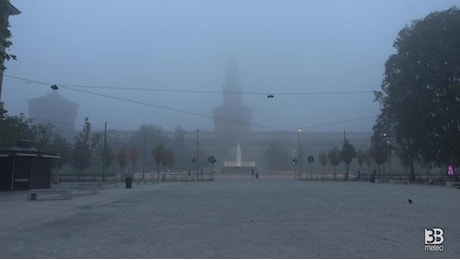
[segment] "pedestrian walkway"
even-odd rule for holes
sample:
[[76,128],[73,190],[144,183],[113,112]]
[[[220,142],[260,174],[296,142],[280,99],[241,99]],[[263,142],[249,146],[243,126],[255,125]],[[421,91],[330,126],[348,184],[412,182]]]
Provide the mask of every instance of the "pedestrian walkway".
[[[132,188],[126,189],[124,183],[119,183],[118,188],[113,185],[99,189],[98,194],[74,195],[71,200],[51,199],[30,201],[26,199],[27,195],[27,191],[11,191],[0,192],[0,223],[0,237],[8,233],[44,224],[52,221],[70,216],[78,213],[82,210],[89,207],[94,207],[132,196],[146,191],[163,187],[168,184],[133,184]],[[77,187],[78,183],[61,183],[52,185],[52,187],[57,189]]]

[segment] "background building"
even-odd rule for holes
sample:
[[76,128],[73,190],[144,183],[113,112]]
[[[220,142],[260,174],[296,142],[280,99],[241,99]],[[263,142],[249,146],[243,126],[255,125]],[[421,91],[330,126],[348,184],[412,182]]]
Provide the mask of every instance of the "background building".
[[238,144],[240,144],[243,155],[246,150],[246,144],[251,133],[252,113],[251,108],[243,104],[242,91],[243,89],[239,81],[238,70],[235,60],[229,62],[227,69],[226,78],[222,88],[223,92],[223,104],[213,109],[215,130],[215,142],[220,145],[215,149],[214,154],[215,154],[224,161],[235,161],[235,159]]
[[75,122],[77,115],[78,105],[75,103],[66,99],[57,93],[54,89],[53,92],[45,96],[29,100],[28,102],[29,108],[29,115],[33,122],[34,123],[51,123],[55,125],[59,128],[60,132],[64,137],[69,138],[73,138],[75,135]]

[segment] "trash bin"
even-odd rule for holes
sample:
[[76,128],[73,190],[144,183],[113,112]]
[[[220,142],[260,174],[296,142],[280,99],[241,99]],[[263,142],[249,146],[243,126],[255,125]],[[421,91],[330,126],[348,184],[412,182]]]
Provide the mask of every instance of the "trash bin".
[[371,174],[370,177],[370,182],[373,183],[375,182],[375,179],[376,175],[375,174]]
[[125,184],[126,188],[132,188],[132,177],[126,177],[125,180]]

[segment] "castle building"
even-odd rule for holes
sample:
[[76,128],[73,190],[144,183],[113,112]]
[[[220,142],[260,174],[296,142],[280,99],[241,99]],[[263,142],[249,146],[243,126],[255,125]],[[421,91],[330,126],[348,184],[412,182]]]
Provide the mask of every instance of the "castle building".
[[220,149],[214,152],[221,158],[228,161],[235,160],[236,150],[239,143],[244,153],[245,148],[244,144],[246,143],[251,132],[252,114],[252,109],[243,104],[242,91],[243,89],[239,81],[237,64],[233,59],[228,63],[225,81],[222,88],[223,92],[223,104],[213,109],[215,130],[215,141]]
[[77,115],[78,105],[75,103],[65,98],[58,94],[56,90],[53,90],[53,92],[45,96],[29,100],[28,102],[29,108],[29,115],[33,123],[51,123],[59,128],[60,132],[64,137],[69,138],[73,138],[75,134],[75,122]]

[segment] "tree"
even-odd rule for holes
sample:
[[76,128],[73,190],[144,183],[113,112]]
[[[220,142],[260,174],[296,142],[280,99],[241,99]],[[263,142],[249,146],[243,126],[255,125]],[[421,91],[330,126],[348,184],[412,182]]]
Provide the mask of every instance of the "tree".
[[320,164],[321,164],[323,168],[323,173],[325,170],[325,166],[327,165],[328,159],[326,152],[323,152],[319,154],[319,158]]
[[16,141],[21,140],[35,140],[34,132],[32,129],[30,120],[21,115],[22,116],[8,116],[4,119],[0,121],[0,147],[4,148],[16,145]]
[[11,37],[12,35],[9,29],[10,26],[7,20],[2,18],[1,20],[0,18],[0,46],[1,44],[0,51],[0,65],[3,66],[5,60],[9,60],[11,59],[16,60],[16,56],[11,54],[5,51],[12,45]]
[[147,156],[148,151],[158,143],[165,143],[166,139],[162,132],[161,128],[151,125],[144,124],[136,131],[133,134],[129,141],[130,146],[138,151],[142,151],[142,162],[144,167],[148,167],[149,165],[154,166],[154,162],[151,156]]
[[162,165],[165,160],[166,154],[166,150],[161,142],[160,144],[159,144],[153,148],[152,153],[154,157],[154,160],[157,166],[158,174],[158,178],[159,180],[160,170],[160,165]]
[[128,151],[129,153],[127,146],[123,145],[118,152],[117,156],[117,160],[118,164],[120,167],[122,176],[124,176],[124,169],[126,165],[127,155],[128,157]]
[[414,21],[400,31],[394,43],[396,54],[391,55],[385,63],[384,79],[382,83],[382,91],[376,93],[376,99],[382,107],[381,111],[373,131],[384,131],[390,133],[398,145],[399,153],[404,155],[410,168],[410,179],[415,179],[414,162],[421,157],[428,161],[432,161],[439,164],[460,163],[460,150],[458,146],[460,141],[460,11],[456,6],[441,12],[433,12],[421,20]]
[[136,148],[134,147],[132,147],[129,151],[130,161],[132,168],[133,173],[134,175],[135,168],[137,164],[138,158],[138,152]]
[[372,157],[378,166],[378,173],[380,177],[381,171],[381,165],[383,165],[387,160],[391,151],[390,147],[386,140],[385,140],[384,136],[376,135],[374,134],[371,139],[371,142],[370,153]]
[[94,148],[99,141],[101,135],[97,134],[91,138],[89,136],[91,129],[91,125],[88,118],[84,118],[84,125],[82,131],[76,138],[76,140],[73,146],[72,153],[72,164],[78,171],[78,178],[80,181],[81,175],[81,171],[85,169],[90,165],[90,161],[92,154]]
[[366,153],[360,149],[356,152],[356,154],[357,162],[359,166],[359,172],[362,172],[363,170],[363,166],[365,159]]
[[166,166],[170,168],[172,168],[175,162],[175,156],[173,152],[171,151],[173,150],[167,150],[165,154],[164,163],[165,168]]
[[336,168],[340,163],[342,159],[341,158],[339,149],[336,147],[331,149],[328,152],[328,157],[329,161],[334,168],[334,178],[337,179],[336,170]]
[[179,126],[178,125],[175,129],[174,138],[172,144],[172,149],[175,155],[175,162],[176,167],[178,167],[182,169],[185,169],[190,168],[190,154],[192,154],[192,142],[186,142],[185,138],[186,132]]
[[[114,152],[111,147],[109,143],[106,143],[105,152],[104,151],[104,146],[103,144],[99,144],[96,148],[94,161],[96,165],[98,165],[102,171],[109,169],[111,166],[115,157]],[[106,172],[103,172],[103,180],[105,180],[105,176]]]
[[348,180],[349,178],[349,166],[352,161],[355,156],[356,158],[356,151],[353,145],[349,143],[348,139],[345,138],[342,149],[340,152],[340,156],[343,162],[345,162],[346,166],[346,170],[345,179]]
[[52,143],[49,148],[49,150],[57,154],[62,158],[58,160],[52,160],[52,167],[57,170],[62,168],[64,164],[69,163],[71,162],[72,158],[72,145],[63,137],[59,135],[54,138],[54,139]]

